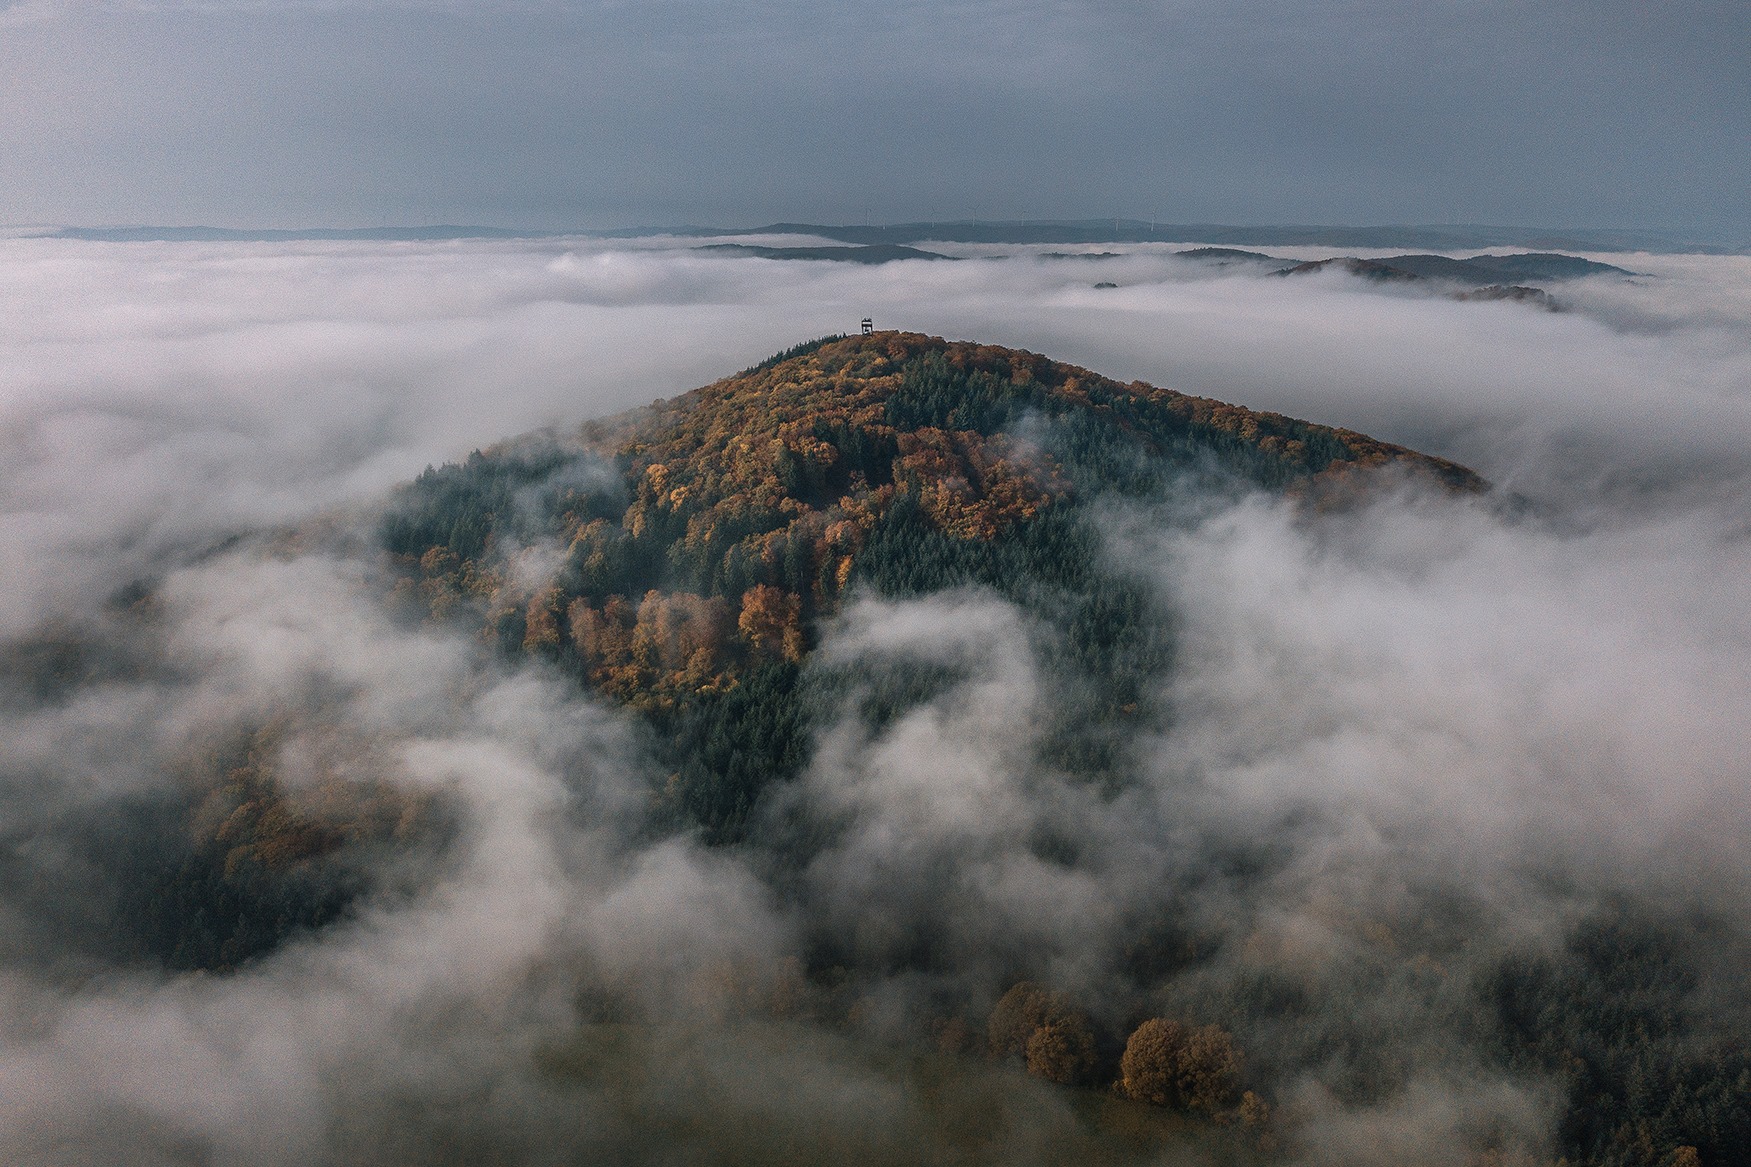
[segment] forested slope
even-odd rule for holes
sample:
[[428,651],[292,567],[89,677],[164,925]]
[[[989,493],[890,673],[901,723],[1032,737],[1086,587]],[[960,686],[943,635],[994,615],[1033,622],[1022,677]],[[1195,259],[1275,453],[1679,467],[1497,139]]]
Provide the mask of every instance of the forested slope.
[[[1356,434],[1133,382],[1127,385],[1029,353],[895,332],[806,343],[745,372],[635,413],[588,426],[578,438],[525,437],[420,476],[383,522],[382,543],[401,567],[403,597],[437,615],[476,612],[508,652],[536,653],[645,715],[672,776],[666,791],[676,817],[720,841],[737,837],[764,784],[793,775],[806,754],[807,724],[798,697],[799,667],[847,590],[906,597],[971,583],[996,590],[1063,634],[1081,686],[1071,687],[1055,742],[1065,763],[1092,773],[1115,767],[1118,725],[1149,713],[1141,682],[1164,666],[1169,647],[1138,586],[1103,561],[1091,508],[1116,499],[1202,498],[1246,488],[1338,497],[1365,473],[1391,469],[1466,491],[1482,487],[1470,470]],[[535,581],[508,561],[531,545],[562,550],[560,563]]]

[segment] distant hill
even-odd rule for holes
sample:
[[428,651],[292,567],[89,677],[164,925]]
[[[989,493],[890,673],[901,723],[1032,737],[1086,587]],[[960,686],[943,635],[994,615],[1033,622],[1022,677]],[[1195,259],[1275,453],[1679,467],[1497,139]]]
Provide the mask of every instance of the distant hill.
[[1342,257],[1297,264],[1285,269],[1282,274],[1295,275],[1321,271],[1335,266],[1366,278],[1389,280],[1418,279],[1439,280],[1476,287],[1510,281],[1559,281],[1594,275],[1631,276],[1631,272],[1619,267],[1568,255],[1551,253],[1531,253],[1510,255],[1479,255],[1465,260],[1436,255],[1415,254],[1365,259]]
[[1263,253],[1224,247],[1199,247],[1173,253],[1182,258],[1220,265],[1245,264],[1258,264],[1280,266],[1289,262]]
[[803,235],[831,239],[852,246],[910,246],[927,241],[998,244],[1082,244],[1196,241],[1222,248],[1310,246],[1364,249],[1398,248],[1452,251],[1515,246],[1546,251],[1647,251],[1657,253],[1745,254],[1751,245],[1696,240],[1680,232],[1586,229],[1546,229],[1485,226],[1321,226],[1170,223],[1118,218],[1078,220],[940,221],[861,226],[782,222],[751,228],[703,226],[647,226],[619,229],[515,229],[475,226],[262,229],[151,225],[33,229],[32,235],[111,242],[439,241],[443,240],[542,238],[581,235],[603,238],[633,238],[661,235],[688,237]]
[[1738,254],[1744,247],[1691,238],[1680,232],[1637,230],[1523,228],[1482,225],[1377,226],[1249,225],[1159,222],[1110,218],[1077,220],[936,221],[866,226],[781,222],[753,228],[689,227],[674,233],[718,236],[788,234],[813,235],[855,244],[941,242],[1035,244],[1082,244],[1193,241],[1226,248],[1311,246],[1376,250],[1394,248],[1453,251],[1516,246],[1543,251],[1633,251]]
[[876,244],[836,247],[832,246],[806,246],[784,247],[731,244],[709,244],[693,250],[783,260],[818,260],[878,264],[908,259],[946,260],[952,258],[941,254],[894,244]]

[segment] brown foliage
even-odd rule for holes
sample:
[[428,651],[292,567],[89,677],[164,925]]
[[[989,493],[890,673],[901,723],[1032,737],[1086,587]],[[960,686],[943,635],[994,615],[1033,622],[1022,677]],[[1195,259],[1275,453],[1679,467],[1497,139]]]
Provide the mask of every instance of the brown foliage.
[[1025,1055],[1026,1045],[1035,1030],[1046,1024],[1064,1008],[1059,997],[1037,983],[1023,981],[1014,986],[996,1003],[988,1023],[988,1038],[993,1051],[1002,1056],[1013,1057]]
[[1086,1016],[1079,1013],[1071,1013],[1058,1020],[1051,1021],[1035,1030],[1026,1043],[1025,1052],[1027,1068],[1031,1073],[1060,1084],[1072,1084],[1086,1079],[1095,1066],[1094,1036]]
[[579,656],[588,664],[593,682],[627,700],[648,699],[676,688],[711,689],[722,683],[729,663],[726,644],[731,626],[730,606],[722,597],[704,597],[691,593],[666,593],[650,589],[636,607],[623,596],[608,596],[600,610],[581,597],[572,600],[566,608],[566,623]]
[[1132,1035],[1121,1058],[1119,1088],[1127,1097],[1161,1106],[1200,1109],[1212,1114],[1230,1104],[1238,1085],[1241,1058],[1228,1033],[1213,1024],[1190,1029],[1171,1019],[1153,1018],[1144,1022]]
[[992,1050],[1002,1056],[1024,1058],[1030,1071],[1055,1082],[1068,1083],[1085,1079],[1095,1065],[1094,1034],[1087,1015],[1073,1006],[1067,997],[1033,982],[1020,982],[1009,990],[995,1005],[988,1024],[988,1036]]
[[1212,1113],[1228,1105],[1237,1089],[1241,1059],[1229,1033],[1215,1025],[1206,1025],[1189,1031],[1182,1051],[1179,1082],[1180,1090],[1188,1105]]
[[525,635],[523,646],[526,652],[537,648],[557,646],[561,640],[558,620],[561,591],[556,587],[549,587],[542,590],[530,599],[525,614]]
[[803,640],[800,625],[801,606],[800,598],[770,585],[759,584],[744,593],[738,629],[755,649],[765,652],[782,653],[787,659],[798,660],[802,656]]
[[1120,1091],[1130,1098],[1162,1106],[1178,1104],[1176,1068],[1184,1037],[1183,1027],[1177,1022],[1160,1018],[1153,1018],[1142,1023],[1129,1039],[1120,1061]]
[[248,863],[268,868],[285,868],[334,853],[350,843],[409,837],[426,827],[431,810],[430,799],[404,792],[378,777],[376,771],[392,769],[392,762],[379,756],[371,742],[314,729],[296,736],[300,775],[296,782],[286,781],[285,750],[295,737],[289,722],[277,722],[250,735],[239,756],[191,759],[186,779],[198,796],[188,826],[197,846],[221,848],[228,877]]
[[1243,1125],[1250,1127],[1261,1127],[1270,1120],[1270,1107],[1258,1094],[1249,1090],[1243,1094],[1238,1109],[1238,1118]]

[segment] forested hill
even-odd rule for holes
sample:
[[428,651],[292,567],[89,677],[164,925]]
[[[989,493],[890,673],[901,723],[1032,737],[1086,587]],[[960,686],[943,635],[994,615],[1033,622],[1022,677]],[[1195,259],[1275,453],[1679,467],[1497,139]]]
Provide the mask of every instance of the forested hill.
[[[404,490],[382,525],[382,542],[401,570],[401,598],[434,616],[484,620],[507,653],[539,655],[646,716],[670,774],[665,793],[677,818],[718,839],[736,837],[764,785],[796,771],[806,747],[798,669],[847,589],[888,596],[923,594],[966,583],[993,588],[1065,634],[1087,698],[1065,714],[1062,764],[1107,773],[1123,719],[1149,716],[1143,683],[1165,665],[1168,648],[1136,584],[1103,565],[1088,505],[1096,499],[1258,489],[1334,499],[1383,469],[1466,491],[1482,488],[1471,470],[1364,436],[1135,382],[1125,384],[1024,351],[885,332],[804,343],[744,372],[633,413],[589,425],[574,438],[523,437],[425,474]],[[532,547],[563,552],[531,581]]]
[[[1101,502],[1219,497],[1250,489],[1299,492],[1318,506],[1341,501],[1361,482],[1407,472],[1461,491],[1481,488],[1471,471],[1362,436],[1134,383],[1126,385],[1028,353],[891,332],[810,342],[727,379],[568,435],[525,436],[425,473],[386,501],[378,528],[391,604],[405,619],[483,634],[506,664],[539,661],[625,708],[644,733],[655,828],[694,832],[714,844],[751,839],[764,793],[802,770],[823,716],[843,718],[855,689],[860,717],[891,719],[956,680],[924,669],[848,679],[808,660],[845,595],[918,596],[962,585],[982,586],[1016,604],[1051,643],[1047,666],[1059,688],[1045,736],[1049,764],[1090,780],[1122,785],[1139,730],[1164,725],[1170,712],[1152,705],[1172,656],[1171,627],[1152,592],[1102,556]],[[104,951],[181,968],[232,969],[341,917],[374,888],[360,857],[441,848],[448,829],[442,802],[376,783],[340,783],[320,797],[285,798],[279,770],[283,743],[307,729],[290,713],[283,723],[239,726],[196,749],[174,794],[66,826],[120,903]],[[60,676],[68,652],[51,641],[22,675]],[[334,774],[347,773],[345,735],[335,735]]]
[[[807,804],[815,743],[893,741],[911,711],[951,709],[994,669],[950,652],[815,653],[849,604],[971,588],[1006,600],[1004,635],[1029,636],[1027,738],[1010,761],[1017,783],[1115,808],[1162,780],[1163,751],[1194,716],[1170,707],[1178,618],[1159,581],[1112,553],[1114,518],[1191,524],[1247,491],[1296,498],[1312,512],[1406,480],[1466,494],[1484,489],[1470,470],[1357,434],[1101,376],[1028,353],[902,333],[811,341],[732,377],[567,435],[528,435],[423,474],[383,503],[364,577],[407,624],[461,631],[484,641],[476,664],[532,667],[618,707],[639,746],[615,757],[648,784],[639,840],[682,834],[729,851],[801,922],[793,994],[813,1027],[854,1035],[854,994],[902,983],[932,986],[914,1037],[942,1051],[990,1054],[1059,1084],[1101,1087],[1081,1097],[1101,1138],[1141,1129],[1236,1133],[1237,1163],[1307,1160],[1299,1149],[1265,1153],[1312,1087],[1357,1114],[1421,1114],[1393,1107],[1446,1080],[1512,1083],[1502,1122],[1525,1122],[1523,1083],[1549,1108],[1548,1156],[1502,1154],[1493,1093],[1478,1096],[1477,1154],[1456,1146],[1452,1163],[1568,1162],[1579,1167],[1751,1167],[1751,1047],[1739,1009],[1746,982],[1710,924],[1691,925],[1660,898],[1612,897],[1577,918],[1560,944],[1507,942],[1496,905],[1434,875],[1319,918],[1338,940],[1316,966],[1296,944],[1255,941],[1305,837],[1323,848],[1323,826],[1294,815],[1240,835],[1163,836],[1148,845],[1187,849],[1182,882],[1114,898],[1115,928],[1087,963],[1099,977],[1075,990],[1051,983],[1057,953],[991,933],[972,954],[951,920],[866,884],[872,909],[905,926],[860,932],[810,896],[809,874],[837,843],[834,805]],[[402,789],[384,746],[323,692],[259,725],[245,717],[173,758],[174,790],[118,798],[0,849],[0,877],[37,937],[76,938],[80,960],[230,971],[373,906],[419,896],[467,839],[467,823],[442,791]],[[1017,847],[1083,889],[1107,887],[1131,844],[1089,846],[1045,819]],[[619,1066],[591,1042],[628,1041],[634,1025],[609,1007],[580,1023],[579,1064]],[[983,1058],[925,1064],[935,1084],[985,1073]],[[1106,1087],[1167,1114],[1168,1127],[1139,1128]],[[915,889],[979,883],[978,866],[927,876]],[[70,670],[47,644],[35,671],[46,681]],[[1112,1162],[1159,1160],[1160,1144],[1145,1142]],[[126,607],[149,647],[152,604]],[[68,886],[91,916],[66,914]]]

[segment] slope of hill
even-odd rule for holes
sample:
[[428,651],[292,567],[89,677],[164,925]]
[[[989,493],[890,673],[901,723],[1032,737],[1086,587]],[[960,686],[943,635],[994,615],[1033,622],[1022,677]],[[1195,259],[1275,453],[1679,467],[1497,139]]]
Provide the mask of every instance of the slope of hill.
[[[1067,635],[1071,678],[1054,737],[1062,765],[1109,777],[1122,767],[1120,727],[1149,715],[1143,682],[1165,664],[1167,647],[1138,587],[1102,563],[1093,515],[1099,499],[1157,497],[1195,482],[1199,491],[1256,488],[1334,498],[1366,472],[1390,468],[1466,491],[1482,486],[1470,470],[1357,434],[1101,376],[1027,353],[894,332],[806,344],[758,367],[631,415],[589,425],[576,441],[521,439],[426,474],[406,489],[383,524],[383,543],[400,566],[405,600],[437,615],[463,610],[486,622],[507,652],[537,654],[645,715],[669,775],[665,792],[675,816],[718,840],[737,838],[765,786],[797,772],[809,741],[800,666],[848,589],[913,596],[971,583],[993,589]],[[533,543],[563,550],[558,566],[533,579],[509,561]],[[903,677],[896,694],[925,682]]]

